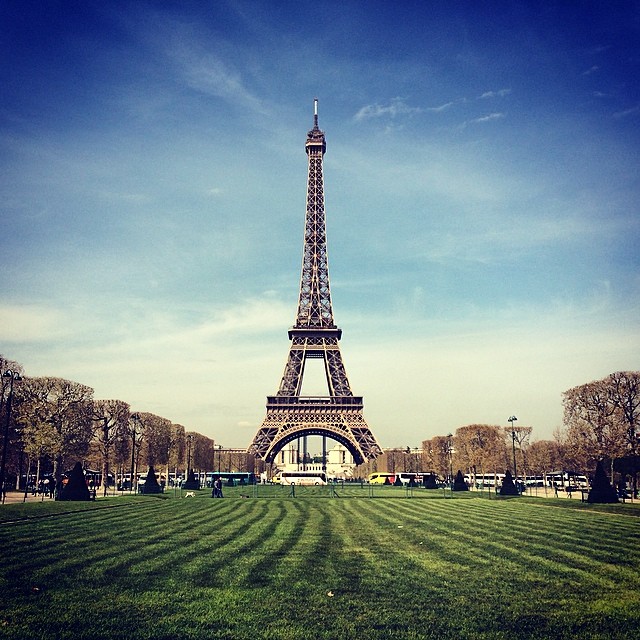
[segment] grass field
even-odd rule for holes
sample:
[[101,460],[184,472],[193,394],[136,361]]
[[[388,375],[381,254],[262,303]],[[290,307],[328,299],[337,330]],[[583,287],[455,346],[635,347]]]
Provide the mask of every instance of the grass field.
[[416,490],[410,499],[404,489],[354,487],[333,498],[323,489],[298,490],[294,499],[284,489],[260,488],[256,498],[251,488],[225,489],[225,500],[212,500],[204,490],[193,499],[176,496],[119,496],[88,503],[39,502],[0,507],[0,637],[19,640],[114,639],[341,639],[448,638],[633,639],[640,637],[640,507],[636,505],[585,505],[576,500],[533,498],[502,499]]

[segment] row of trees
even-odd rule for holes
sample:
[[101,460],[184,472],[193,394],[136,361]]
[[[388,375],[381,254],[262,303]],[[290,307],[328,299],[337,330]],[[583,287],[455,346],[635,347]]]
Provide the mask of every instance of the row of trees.
[[375,471],[433,471],[446,478],[459,469],[470,474],[504,473],[507,468],[514,472],[514,460],[518,475],[542,475],[550,471],[568,470],[587,475],[592,474],[599,460],[608,464],[612,478],[616,470],[622,479],[631,479],[635,489],[639,470],[638,458],[640,407],[640,371],[614,372],[604,379],[577,386],[563,393],[564,425],[555,431],[553,440],[531,441],[532,427],[513,425],[509,427],[484,424],[473,424],[458,428],[453,435],[439,436],[423,441],[420,449],[400,448],[387,450],[382,456],[358,468],[358,474],[363,476]]
[[603,379],[578,386],[568,390],[563,395],[565,429],[558,436],[558,440],[566,449],[574,466],[593,468],[598,461],[608,460],[612,462],[620,459],[637,457],[640,434],[640,372],[615,372]]
[[[153,466],[165,472],[186,473],[191,469],[206,471],[216,469],[214,440],[151,413],[133,412],[127,403],[119,400],[96,400],[89,386],[60,378],[24,376],[22,366],[0,356],[0,426],[2,430],[2,466],[0,480],[25,476],[31,468],[36,473],[52,473],[57,481],[78,459],[101,471],[103,488],[111,470],[136,474],[139,467]],[[638,468],[638,426],[640,406],[640,372],[616,372],[603,379],[575,387],[563,393],[564,427],[556,431],[554,439],[531,442],[532,427],[475,424],[459,427],[455,433],[424,440],[420,449],[401,448],[386,450],[382,456],[363,465],[357,471],[357,475],[365,476],[374,471],[433,471],[446,478],[459,469],[471,474],[503,473],[515,466],[519,475],[540,475],[553,470],[570,470],[585,474],[592,473],[598,461],[607,461],[612,474],[615,469],[631,477],[635,487]],[[263,465],[241,450],[236,450],[232,461],[227,451],[226,470],[261,471]],[[216,466],[221,467],[220,451]]]
[[0,482],[5,480],[5,487],[17,485],[22,477],[34,472],[37,477],[51,473],[58,483],[63,473],[69,470],[76,461],[83,461],[85,465],[101,471],[102,488],[106,493],[108,476],[113,471],[135,475],[151,466],[165,471],[167,479],[170,472],[183,473],[191,469],[206,471],[214,468],[214,441],[200,433],[186,431],[185,427],[149,412],[134,412],[124,400],[95,400],[93,389],[83,384],[55,377],[26,377],[21,365],[0,356],[0,419],[2,423],[2,465]]

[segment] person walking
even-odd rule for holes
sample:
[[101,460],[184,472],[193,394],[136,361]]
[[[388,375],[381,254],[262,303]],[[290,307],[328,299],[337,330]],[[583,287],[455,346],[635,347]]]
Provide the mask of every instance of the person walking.
[[214,480],[213,489],[213,493],[212,497],[217,498],[221,498],[223,497],[222,488],[222,482],[220,477],[219,476]]

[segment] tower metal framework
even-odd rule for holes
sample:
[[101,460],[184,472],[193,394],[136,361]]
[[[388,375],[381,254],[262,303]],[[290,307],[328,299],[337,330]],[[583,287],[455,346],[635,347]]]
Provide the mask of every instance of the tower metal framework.
[[[314,102],[314,125],[307,135],[305,147],[308,160],[307,197],[302,266],[299,299],[295,323],[288,333],[291,344],[280,386],[276,395],[267,397],[267,414],[248,450],[269,463],[273,462],[278,452],[290,442],[304,436],[315,435],[328,437],[344,445],[351,453],[357,465],[380,455],[382,450],[363,417],[363,398],[352,394],[339,347],[342,331],[334,323],[329,280],[324,199],[323,158],[326,148],[325,134],[318,126],[317,98]],[[328,396],[301,396],[306,360],[311,359],[323,359],[328,391]]]

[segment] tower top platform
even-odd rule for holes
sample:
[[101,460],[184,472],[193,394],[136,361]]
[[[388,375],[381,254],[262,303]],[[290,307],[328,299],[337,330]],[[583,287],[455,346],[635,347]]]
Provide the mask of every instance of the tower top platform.
[[305,148],[308,154],[313,149],[317,151],[321,148],[323,155],[326,151],[326,144],[325,135],[323,131],[319,129],[318,122],[318,99],[314,98],[314,126],[307,134],[307,139],[305,144]]

